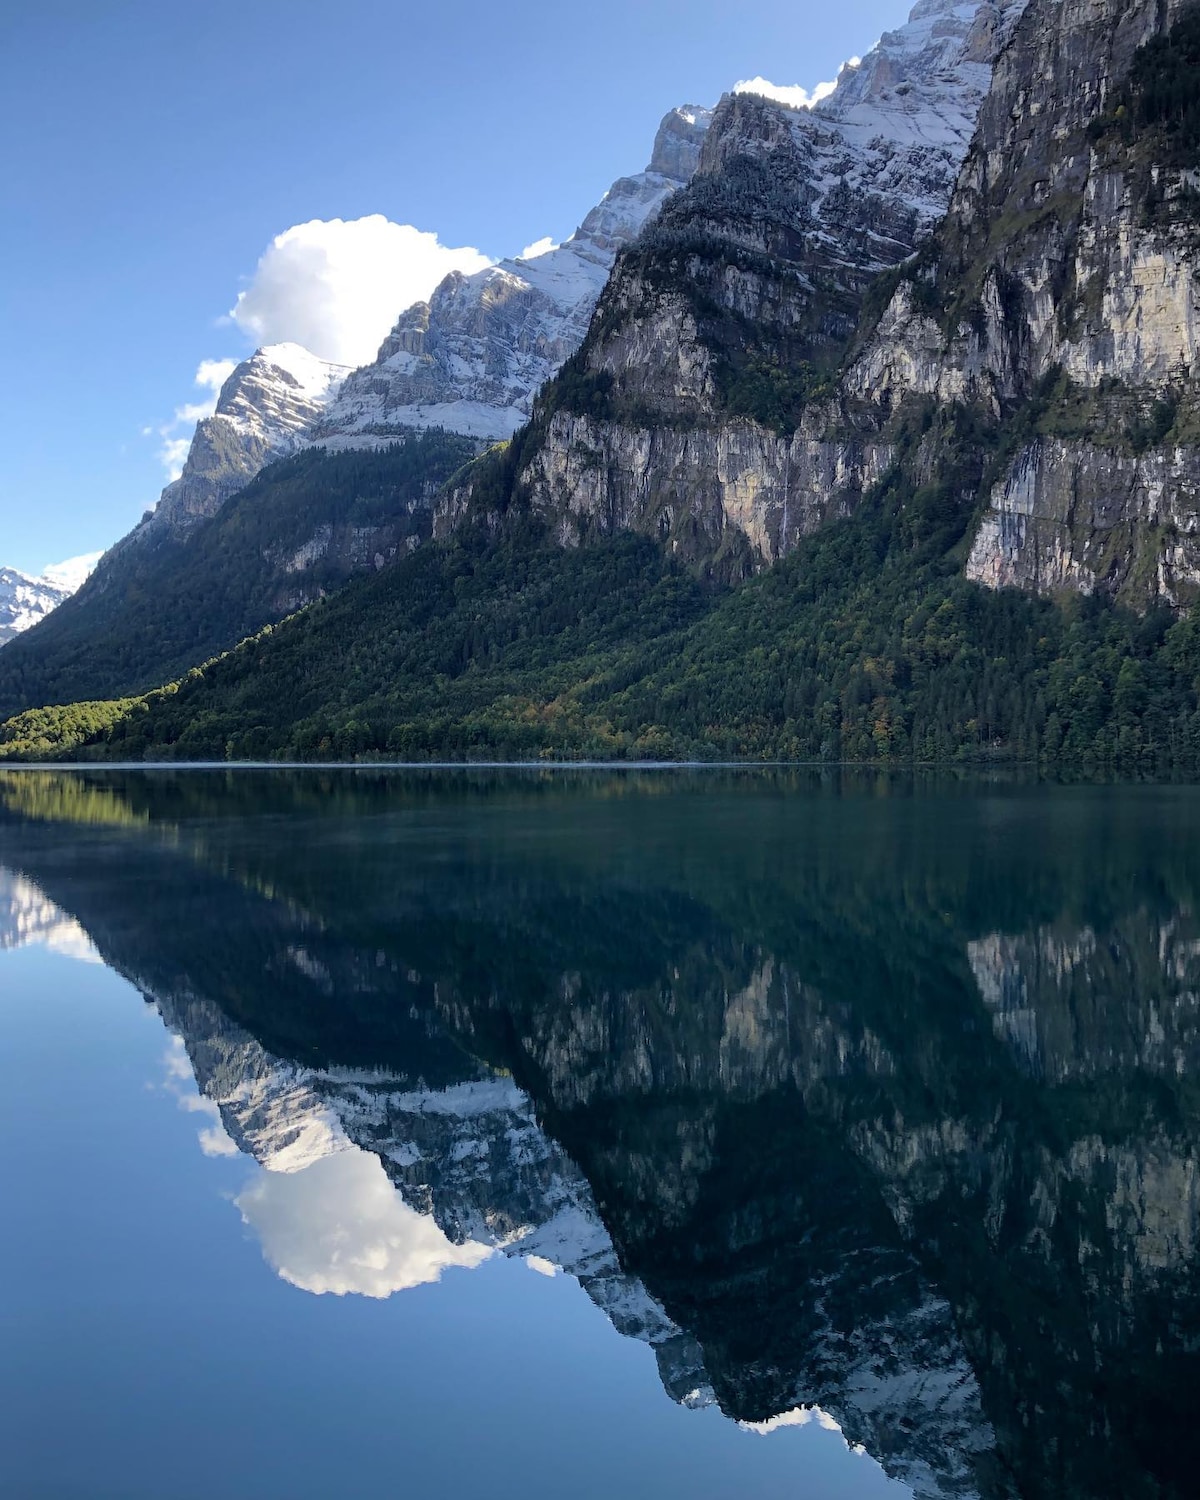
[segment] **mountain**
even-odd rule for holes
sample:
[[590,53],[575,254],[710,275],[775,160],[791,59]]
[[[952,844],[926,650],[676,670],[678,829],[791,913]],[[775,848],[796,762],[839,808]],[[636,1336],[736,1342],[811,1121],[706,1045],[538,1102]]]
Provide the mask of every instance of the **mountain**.
[[[193,993],[146,993],[169,1029],[181,1039],[201,1094],[217,1108],[227,1136],[271,1173],[263,1192],[286,1194],[284,1179],[303,1173],[336,1177],[339,1164],[354,1176],[376,1160],[406,1204],[445,1236],[435,1264],[475,1264],[497,1252],[571,1274],[624,1336],[640,1338],[655,1349],[664,1383],[680,1401],[699,1406],[705,1403],[702,1355],[635,1279],[624,1274],[585,1180],[561,1148],[539,1128],[532,1103],[511,1081],[479,1071],[446,1088],[431,1089],[376,1071],[299,1068],[264,1051],[250,1034],[230,1023],[215,1004]],[[403,1288],[405,1281],[370,1280],[345,1288],[379,1296]],[[296,1280],[295,1267],[279,1264],[280,1274]],[[304,965],[307,951],[297,948],[293,962]],[[319,1281],[309,1269],[308,1285]]]
[[725,98],[711,124],[696,177],[616,268],[581,356],[543,405],[544,430],[523,454],[516,483],[562,537],[578,537],[625,527],[662,538],[674,553],[739,578],[788,553],[802,536],[846,511],[888,471],[892,450],[868,431],[853,442],[827,441],[828,417],[804,419],[810,406],[830,389],[861,320],[867,288],[886,270],[910,256],[946,212],[993,69],[1025,5],[922,0],[904,28],[886,34],[859,65],[845,68],[832,95],[809,111],[745,93]]
[[68,589],[56,587],[43,578],[35,578],[13,569],[3,567],[0,571],[0,645],[5,644],[19,634],[35,625],[69,596]]
[[535,394],[581,343],[616,256],[694,172],[712,111],[689,105],[669,112],[657,132],[650,164],[642,174],[618,179],[567,242],[535,257],[510,259],[470,276],[452,272],[429,300],[404,311],[373,363],[357,370],[324,362],[296,344],[267,345],[237,367],[221,389],[214,414],[198,422],[181,477],[168,486],[144,525],[182,530],[210,515],[270,462],[314,444],[334,449],[380,446],[434,426],[472,438],[505,439],[528,418]]
[[[403,314],[375,364],[356,372],[320,360],[295,344],[268,345],[235,368],[221,388],[213,415],[198,422],[181,475],[164,489],[157,507],[104,557],[90,586],[52,629],[38,631],[0,666],[0,717],[47,704],[121,697],[156,687],[362,571],[371,571],[430,533],[435,490],[490,439],[508,436],[527,416],[534,394],[581,342],[618,250],[631,240],[693,172],[712,111],[689,107],[672,111],[661,124],[647,171],[616,182],[567,243],[533,259],[507,261],[468,278],[454,273],[423,303]],[[394,465],[403,491],[391,512],[375,477],[361,499],[344,494],[345,484],[374,462],[354,452],[388,448],[417,434],[440,428],[470,439],[460,444],[431,437]],[[338,456],[330,467],[310,459],[330,489],[322,512],[312,483],[298,512],[287,510],[296,470],[265,479],[229,511],[226,504],[274,463],[315,448]],[[414,512],[410,491],[414,479],[422,504]],[[422,481],[413,465],[431,459]]]
[[374,441],[433,426],[480,438],[507,439],[528,419],[535,395],[582,342],[617,255],[694,175],[713,111],[689,105],[670,111],[660,126],[646,171],[617,180],[566,243],[530,258],[509,259],[470,276],[452,272],[428,301],[404,311],[373,364],[353,373],[312,429],[313,441]]
[[166,529],[179,533],[214,515],[226,501],[270,463],[301,448],[306,436],[351,370],[321,360],[296,344],[283,343],[262,348],[232,371],[219,392],[214,413],[197,424],[181,474],[165,488],[157,506],[131,535],[134,541]]
[[1196,81],[1200,64],[1200,16],[1186,0],[1098,6],[1066,0],[1036,7],[1003,61],[947,223],[923,264],[900,281],[875,334],[847,376],[847,391],[877,404],[960,403],[1002,416],[1012,447],[985,485],[986,505],[972,539],[966,574],[991,588],[1014,586],[1044,594],[1101,594],[1139,609],[1192,604],[1200,588],[1200,550],[1196,541],[1200,479],[1200,405],[1193,376],[1200,365],[1200,228],[1194,167],[1200,140]]
[[[132,539],[158,539],[210,516],[268,455],[311,440],[336,448],[375,444],[428,424],[495,437],[509,436],[530,411],[535,393],[580,345],[615,260],[676,199],[700,196],[700,210],[672,208],[666,242],[713,229],[713,194],[758,156],[790,177],[788,214],[824,205],[807,240],[813,253],[838,266],[858,255],[861,277],[908,252],[916,235],[943,211],[989,76],[990,61],[1020,7],[985,4],[957,8],[925,2],[905,29],[886,36],[813,115],[745,95],[728,98],[716,113],[691,107],[672,111],[660,126],[647,172],[617,182],[566,244],[534,259],[506,262],[469,277],[449,276],[430,301],[404,314],[373,365],[347,378],[290,346],[263,351],[233,373],[221,393],[216,414],[199,425],[184,473]],[[171,671],[203,660],[160,651],[141,621],[109,622],[115,601],[165,603],[176,591],[169,570],[144,579],[140,562],[106,568],[80,604],[72,652],[44,632],[25,645],[25,661],[0,671],[0,715],[50,702],[122,696],[166,680]],[[213,651],[232,645],[237,637],[201,618],[194,627]],[[672,482],[705,483],[694,464]],[[114,653],[100,643],[116,627],[122,635]],[[619,278],[605,303],[619,302],[628,279]],[[136,634],[146,640],[132,655],[123,638]],[[89,670],[82,648],[88,639],[98,670]],[[745,225],[722,221],[721,232],[737,236]],[[851,198],[864,204],[857,218],[843,207]],[[103,670],[104,657],[115,655],[126,665]],[[701,182],[685,189],[699,166]],[[242,609],[239,624],[255,618]]]
[[101,756],[724,757],[925,761],[1015,759],[1153,774],[1200,771],[1200,622],[1190,608],[1200,582],[1200,403],[1195,386],[1200,231],[1193,163],[1200,141],[1200,20],[1192,4],[1077,0],[968,5],[926,0],[812,112],[746,93],[723,100],[707,130],[696,175],[618,257],[583,344],[537,398],[529,424],[446,487],[435,503],[430,546],[238,651],[104,731],[63,718],[6,731],[10,754],[45,739]]
[[67,599],[77,592],[99,560],[99,554],[77,557],[46,569],[42,575],[35,578],[11,568],[0,568],[0,647],[37,624]]
[[[1186,609],[1194,588],[1200,421],[1194,385],[1198,224],[1190,163],[1200,142],[1200,20],[1183,4],[1040,0],[1004,8],[927,2],[813,114],[747,95],[724,100],[709,128],[698,173],[618,261],[584,344],[537,401],[531,423],[440,498],[433,527],[437,545],[229,658],[96,745],[97,755],[235,753],[238,746],[302,755],[758,757],[908,760],[1005,757],[1153,772],[1200,769],[1199,624]],[[955,123],[999,47],[994,78],[969,152]],[[962,160],[946,217],[921,239],[922,210]],[[880,191],[852,190],[867,151]]]

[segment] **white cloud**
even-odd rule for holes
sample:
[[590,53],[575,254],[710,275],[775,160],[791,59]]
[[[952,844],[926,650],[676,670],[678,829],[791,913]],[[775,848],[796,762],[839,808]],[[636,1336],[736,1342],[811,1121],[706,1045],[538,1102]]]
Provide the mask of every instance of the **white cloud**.
[[172,1034],[163,1060],[163,1064],[169,1087],[174,1083],[189,1085],[193,1083],[193,1071],[182,1038]]
[[495,1253],[492,1248],[473,1242],[455,1246],[432,1219],[406,1205],[376,1157],[356,1148],[333,1155],[293,1173],[265,1171],[235,1199],[244,1221],[258,1235],[265,1259],[284,1281],[315,1294],[358,1295],[382,1300],[399,1291],[438,1281],[447,1267],[475,1268]]
[[166,1079],[164,1088],[176,1098],[179,1109],[185,1113],[201,1115],[211,1123],[198,1132],[198,1143],[203,1154],[210,1158],[237,1157],[240,1153],[239,1148],[225,1130],[219,1107],[215,1101],[200,1093],[197,1088],[190,1059],[181,1037],[172,1034],[163,1062]]
[[[224,322],[231,323],[256,346],[294,342],[323,360],[354,366],[371,362],[400,313],[417,301],[426,300],[443,278],[455,269],[468,275],[493,263],[475,248],[443,246],[437,236],[377,215],[354,220],[313,220],[293,226],[273,239]],[[170,420],[142,430],[161,439],[159,456],[170,482],[180,477],[196,423],[212,415],[220,389],[238,363],[232,359],[204,359],[197,368],[193,381],[203,397],[177,406]],[[548,239],[528,248],[527,255],[554,248]]]
[[[838,81],[819,82],[811,91],[799,85],[778,85],[760,76],[753,79],[739,81],[734,88],[735,93],[749,93],[763,96],[797,109],[810,109],[832,95],[838,87]],[[861,67],[862,58],[854,57],[843,64],[841,74]]]
[[206,359],[201,362],[196,371],[195,385],[210,390],[215,398],[224,384],[236,367],[236,361],[231,359],[219,360]]
[[215,408],[215,398],[195,403],[186,403],[176,408],[172,422],[179,425],[193,426],[201,420],[212,415]]
[[518,258],[522,260],[530,260],[538,258],[558,248],[559,244],[549,235],[523,248]]
[[256,271],[228,316],[257,345],[293,341],[327,361],[357,366],[370,362],[400,313],[417,301],[426,300],[445,275],[456,269],[468,275],[493,263],[474,248],[444,246],[436,236],[377,214],[355,220],[315,220],[293,226],[275,238],[259,260]]
[[219,1107],[215,1101],[200,1093],[177,1093],[180,1108],[188,1113],[203,1115],[211,1121],[210,1125],[198,1133],[198,1139],[202,1153],[209,1158],[237,1157],[241,1151],[225,1129]]
[[190,448],[191,437],[167,437],[168,428],[161,429],[164,440],[160,450],[160,459],[167,474],[168,480],[172,482],[180,477]]
[[198,1138],[202,1154],[210,1158],[220,1158],[235,1157],[240,1154],[238,1146],[228,1135],[222,1126],[218,1125],[199,1132]]
[[42,577],[47,581],[60,587],[69,589],[73,592],[79,589],[96,566],[103,554],[100,551],[77,556],[47,566],[43,571]]

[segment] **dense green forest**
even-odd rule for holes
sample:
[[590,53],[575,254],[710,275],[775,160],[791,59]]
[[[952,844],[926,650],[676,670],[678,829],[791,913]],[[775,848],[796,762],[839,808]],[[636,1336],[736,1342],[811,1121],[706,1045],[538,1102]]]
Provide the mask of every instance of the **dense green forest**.
[[[376,577],[361,580],[116,715],[109,726],[79,726],[84,758],[245,759],[739,758],[902,763],[1002,759],[1156,773],[1200,767],[1200,623],[1162,611],[1143,618],[1092,599],[1056,604],[1011,591],[993,593],[964,579],[961,562],[975,511],[948,484],[914,492],[898,473],[854,515],[811,538],[784,562],[739,587],[711,584],[673,563],[653,541],[627,534],[564,550],[531,517],[513,512],[499,540],[482,526],[426,547]],[[28,719],[8,753],[27,753],[38,725]]]
[[[330,453],[317,449],[271,465],[210,518],[181,537],[163,528],[163,535],[136,537],[108,556],[84,589],[0,653],[0,717],[43,705],[123,697],[163,685],[296,608],[305,599],[343,584],[355,569],[348,552],[354,531],[383,526],[394,544],[429,535],[428,496],[476,453],[476,444],[435,430],[381,451]],[[326,528],[332,544],[329,555],[293,568],[292,559]]]

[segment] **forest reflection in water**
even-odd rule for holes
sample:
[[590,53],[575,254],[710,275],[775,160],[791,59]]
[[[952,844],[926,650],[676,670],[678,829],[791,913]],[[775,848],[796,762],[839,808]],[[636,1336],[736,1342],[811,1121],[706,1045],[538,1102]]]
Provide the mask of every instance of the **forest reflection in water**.
[[[1200,1408],[1197,1279],[1200,1021],[1200,793],[1187,788],[1075,788],[784,773],[180,773],[0,773],[0,943],[44,932],[131,978],[162,1015],[209,1112],[212,1150],[240,1150],[269,1168],[237,1201],[275,1270],[298,1287],[381,1297],[502,1254],[570,1273],[619,1330],[652,1346],[667,1394],[758,1430],[815,1420],[833,1424],[919,1496],[1182,1496],[1195,1492],[1184,1434]],[[362,1244],[345,1241],[350,1202]]]

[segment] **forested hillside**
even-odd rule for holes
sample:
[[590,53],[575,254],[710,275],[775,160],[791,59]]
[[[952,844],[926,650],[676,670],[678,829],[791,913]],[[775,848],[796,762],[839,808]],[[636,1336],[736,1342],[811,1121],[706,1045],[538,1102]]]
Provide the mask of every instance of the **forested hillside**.
[[[887,487],[851,519],[829,527],[771,571],[738,587],[706,583],[672,561],[651,541],[626,534],[566,551],[529,517],[512,516],[503,542],[470,529],[287,620],[162,693],[123,708],[109,727],[80,724],[81,756],[110,759],[342,758],[489,759],[556,757],[928,761],[1010,759],[1147,773],[1200,770],[1200,625],[1164,610],[1143,617],[1099,600],[1078,600],[1063,607],[1013,591],[993,593],[961,577],[962,554],[972,514],[943,490],[907,493]],[[35,753],[28,723],[9,749]]]
[[371,570],[430,535],[430,502],[439,487],[477,452],[477,443],[434,431],[378,451],[329,453],[316,449],[271,465],[212,516],[181,537],[164,528],[142,538],[136,535],[109,554],[81,591],[0,653],[0,717],[47,705],[122,697],[158,687],[365,570]]

